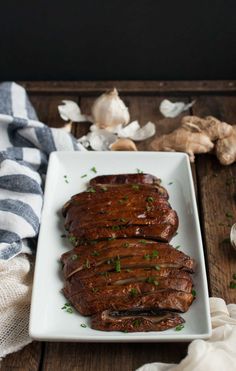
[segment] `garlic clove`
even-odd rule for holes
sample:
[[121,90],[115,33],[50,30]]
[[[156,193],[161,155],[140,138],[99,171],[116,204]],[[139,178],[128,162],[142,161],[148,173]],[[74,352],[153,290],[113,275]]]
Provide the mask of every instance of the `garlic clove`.
[[81,112],[80,108],[76,102],[69,100],[63,100],[62,102],[63,104],[58,106],[58,109],[60,117],[65,121],[79,122],[86,121],[90,121],[87,115],[82,115]]
[[97,98],[93,104],[91,111],[92,113],[93,122],[101,129],[111,130],[116,126],[121,125],[125,125],[129,122],[130,118],[129,112],[123,101],[119,97],[116,87],[114,89],[103,94]]
[[174,102],[174,103],[166,99],[164,99],[161,103],[159,107],[159,109],[163,116],[166,117],[172,118],[176,117],[183,112],[187,110],[191,107],[192,107],[195,102],[196,101],[192,101],[192,102],[187,104],[183,102]]
[[136,141],[141,141],[147,139],[151,137],[155,134],[156,128],[155,130],[155,125],[151,122],[149,122],[145,125],[141,127],[138,121],[133,121],[125,127],[119,126],[117,128],[116,132],[120,138],[129,138]]
[[99,129],[93,125],[92,131],[91,131],[86,135],[78,139],[78,140],[86,149],[90,146],[93,150],[98,151],[104,151],[109,150],[109,146],[118,138],[115,134],[111,133],[107,130]]
[[122,138],[118,139],[113,143],[109,147],[111,151],[137,151],[137,148],[134,142],[130,139],[125,138]]
[[236,249],[236,223],[231,227],[230,236],[230,241],[233,248]]

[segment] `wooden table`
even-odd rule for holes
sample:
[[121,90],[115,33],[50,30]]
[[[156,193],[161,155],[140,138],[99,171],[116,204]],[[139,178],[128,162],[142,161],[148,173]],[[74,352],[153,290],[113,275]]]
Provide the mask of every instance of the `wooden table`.
[[[173,100],[183,100],[188,102],[196,98],[196,102],[190,113],[201,116],[212,115],[231,124],[236,124],[236,81],[197,81],[193,82],[177,81],[172,82],[162,81],[107,81],[105,82],[21,82],[27,89],[41,121],[52,127],[59,127],[63,124],[58,114],[57,105],[64,99],[70,99],[78,102],[83,112],[90,113],[90,107],[95,97],[109,88],[117,87],[130,112],[132,120],[137,119],[143,124],[150,120],[156,124],[156,135],[170,132],[178,125],[180,118],[174,119],[163,118],[159,111],[159,104],[164,97]],[[192,169],[195,184],[208,273],[210,295],[224,298],[227,303],[236,301],[236,290],[228,287],[236,268],[236,252],[232,250],[228,241],[230,226],[236,219],[236,164],[226,167],[221,166],[215,157],[211,155],[198,155]],[[81,370],[86,371],[125,371],[133,370],[145,363],[157,361],[168,362],[179,362],[186,354],[188,343],[136,344],[98,344],[33,342],[21,351],[6,357],[1,364],[1,371],[17,370],[32,371],[40,370],[49,371]],[[78,138],[88,131],[89,124],[74,125],[73,132]],[[150,140],[138,144],[139,150],[149,150]],[[232,214],[233,218],[226,216]]]

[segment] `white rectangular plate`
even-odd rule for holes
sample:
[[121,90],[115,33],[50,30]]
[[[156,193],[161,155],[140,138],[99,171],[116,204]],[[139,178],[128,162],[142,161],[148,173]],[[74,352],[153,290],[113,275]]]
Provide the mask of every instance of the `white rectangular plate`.
[[[211,332],[206,274],[202,242],[192,177],[188,156],[182,153],[148,152],[57,152],[51,153],[46,181],[44,204],[37,252],[30,320],[30,336],[35,339],[50,340],[96,342],[141,342],[174,341],[187,341],[198,338],[206,338],[210,336]],[[193,277],[195,288],[197,294],[196,299],[187,313],[182,315],[186,322],[184,328],[178,332],[174,329],[161,332],[125,333],[119,332],[104,332],[91,329],[89,317],[84,317],[75,311],[71,314],[61,309],[67,300],[61,292],[63,281],[59,259],[62,253],[71,248],[69,242],[60,236],[64,233],[61,211],[63,205],[73,195],[85,190],[88,180],[97,175],[128,173],[136,173],[138,169],[161,178],[163,186],[169,191],[171,206],[177,211],[180,223],[177,235],[172,239],[171,244],[175,246],[180,245],[181,250],[195,259],[197,263],[197,269]],[[95,167],[97,171],[96,175],[91,169]],[[88,327],[81,327],[84,323]]]

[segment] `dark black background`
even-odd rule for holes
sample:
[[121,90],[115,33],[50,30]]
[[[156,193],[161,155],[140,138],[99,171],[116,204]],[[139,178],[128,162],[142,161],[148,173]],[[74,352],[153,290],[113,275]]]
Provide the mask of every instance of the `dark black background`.
[[68,80],[145,79],[236,79],[236,0],[161,1],[157,0],[106,0],[100,1],[84,0],[10,1],[0,1],[0,79],[53,80]]

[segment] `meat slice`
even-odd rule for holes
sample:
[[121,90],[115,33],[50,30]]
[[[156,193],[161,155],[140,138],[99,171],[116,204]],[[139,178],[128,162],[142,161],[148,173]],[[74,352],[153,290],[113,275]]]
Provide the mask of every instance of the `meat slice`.
[[149,174],[120,174],[99,176],[91,180],[87,190],[73,196],[63,207],[63,214],[65,218],[65,227],[68,232],[68,237],[74,248],[61,256],[65,281],[63,292],[65,296],[74,307],[83,315],[92,315],[92,328],[107,331],[160,331],[177,326],[185,321],[175,312],[186,312],[194,300],[193,289],[193,282],[190,274],[196,269],[194,260],[168,243],[175,234],[178,227],[178,215],[171,207],[167,190],[160,185],[160,179]]
[[182,252],[174,248],[168,244],[145,240],[128,239],[124,241],[124,239],[120,239],[107,242],[100,242],[88,248],[79,247],[69,252],[62,255],[61,259],[64,265],[63,270],[66,278],[71,277],[73,274],[78,273],[82,276],[90,276],[94,274],[105,272],[119,272],[126,269],[143,268],[165,268],[165,267],[182,269],[190,272],[194,272],[195,264],[194,260]]
[[91,321],[91,327],[94,329],[104,331],[121,331],[125,332],[156,331],[161,331],[173,328],[185,322],[183,318],[176,313],[164,311],[157,310],[153,310],[145,311],[140,310],[120,311],[106,310],[92,316]]
[[64,206],[62,212],[65,217],[70,208],[70,206],[75,205],[82,207],[88,205],[86,206],[90,206],[95,204],[99,206],[107,203],[113,207],[121,209],[130,205],[137,205],[137,199],[140,203],[140,198],[142,201],[142,205],[151,207],[153,202],[163,198],[168,200],[168,194],[165,188],[161,187],[160,185],[140,184],[141,185],[133,184],[123,184],[119,185],[107,184],[105,185],[97,185],[93,187],[90,187],[85,191],[75,195]]
[[145,294],[134,296],[125,294],[125,295],[116,296],[111,299],[111,297],[107,297],[97,296],[92,301],[88,300],[86,296],[83,296],[79,293],[71,296],[65,287],[63,291],[66,297],[81,314],[86,316],[94,314],[102,311],[107,309],[116,310],[125,310],[137,308],[144,309],[158,309],[175,311],[182,312],[186,312],[194,300],[194,296],[190,293],[183,292],[170,289],[157,290],[157,291]]
[[[140,268],[132,269],[122,269],[121,272],[103,272],[96,274],[88,276],[83,276],[78,272],[72,275],[66,280],[65,285],[72,296],[73,295],[81,290],[85,290],[93,292],[99,291],[101,287],[102,288],[106,288],[108,286],[121,286],[133,283],[147,282],[151,283],[155,281],[159,282],[160,280],[163,281],[164,279],[168,282],[173,281],[178,282],[178,286],[181,291],[191,292],[191,289],[193,284],[191,276],[188,272],[174,268],[161,268],[161,266],[156,266],[157,269],[153,268],[148,268],[144,269]],[[184,283],[184,286],[181,284]]]
[[123,174],[109,175],[97,176],[90,180],[90,185],[95,186],[93,185],[102,184],[137,184],[135,183],[142,184],[160,184],[161,180],[158,178],[150,174],[141,173],[137,173],[135,174]]

